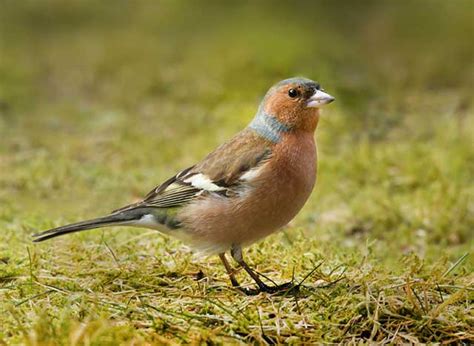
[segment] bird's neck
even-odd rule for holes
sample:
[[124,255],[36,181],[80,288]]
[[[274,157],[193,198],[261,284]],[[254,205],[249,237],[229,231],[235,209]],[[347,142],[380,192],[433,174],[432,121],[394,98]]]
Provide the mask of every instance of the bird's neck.
[[[249,128],[260,136],[274,143],[279,143],[284,135],[292,132],[303,133],[309,132],[312,136],[318,124],[319,116],[319,110],[312,110],[308,111],[308,114],[304,114],[303,117],[304,121],[294,121],[295,125],[290,125],[281,121],[276,117],[260,109],[259,110],[254,118],[248,126]],[[293,115],[288,116],[290,123]]]
[[260,110],[259,110],[254,118],[251,122],[248,127],[258,134],[260,136],[274,143],[277,143],[281,141],[282,135],[290,131],[291,127],[281,122],[275,117]]

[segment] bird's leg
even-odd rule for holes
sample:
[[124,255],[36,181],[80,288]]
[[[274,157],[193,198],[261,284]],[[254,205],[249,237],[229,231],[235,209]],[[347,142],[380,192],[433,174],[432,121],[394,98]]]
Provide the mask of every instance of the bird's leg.
[[274,292],[275,290],[271,287],[267,285],[261,280],[256,272],[251,269],[248,265],[243,259],[242,250],[240,246],[234,245],[233,245],[231,249],[231,254],[234,259],[239,265],[243,267],[245,271],[249,274],[256,283],[258,286],[260,291],[269,292]]
[[234,271],[227,260],[225,256],[225,253],[220,253],[219,256],[229,276],[231,282],[233,287],[239,287],[240,285],[235,277],[234,272]]
[[235,261],[251,276],[258,286],[258,290],[247,289],[239,288],[245,293],[249,295],[259,294],[259,292],[266,292],[273,293],[285,291],[298,291],[299,287],[294,285],[293,281],[280,285],[275,284],[271,279],[266,278],[273,282],[275,286],[269,286],[264,283],[259,277],[259,275],[262,275],[251,269],[248,265],[243,259],[242,251],[241,246],[233,245],[230,252]]

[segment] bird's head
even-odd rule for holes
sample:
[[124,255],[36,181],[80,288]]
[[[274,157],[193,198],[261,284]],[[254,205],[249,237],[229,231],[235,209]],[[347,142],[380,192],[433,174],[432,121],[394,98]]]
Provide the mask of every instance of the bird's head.
[[321,88],[320,84],[309,79],[300,77],[283,80],[271,87],[260,104],[256,117],[268,117],[272,118],[281,124],[283,128],[308,131],[314,131],[317,125],[319,114],[319,109],[325,105],[334,101],[334,97],[328,94]]

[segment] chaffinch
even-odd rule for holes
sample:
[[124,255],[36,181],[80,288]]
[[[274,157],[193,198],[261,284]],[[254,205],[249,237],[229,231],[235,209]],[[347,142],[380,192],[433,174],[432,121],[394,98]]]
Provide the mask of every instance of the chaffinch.
[[258,291],[275,291],[282,286],[269,287],[261,280],[258,274],[247,265],[242,256],[242,248],[276,231],[293,219],[309,197],[316,180],[317,155],[314,134],[319,118],[319,108],[333,101],[333,97],[323,91],[319,84],[306,78],[292,78],[281,81],[270,88],[260,104],[255,116],[248,126],[195,165],[183,170],[155,188],[141,201],[116,210],[109,215],[52,229],[33,235],[34,241],[38,242],[69,233],[108,226],[130,226],[154,229],[179,238],[201,251],[210,254],[219,254],[233,286],[241,288],[224,253],[230,250],[231,257],[251,276],[258,286]]

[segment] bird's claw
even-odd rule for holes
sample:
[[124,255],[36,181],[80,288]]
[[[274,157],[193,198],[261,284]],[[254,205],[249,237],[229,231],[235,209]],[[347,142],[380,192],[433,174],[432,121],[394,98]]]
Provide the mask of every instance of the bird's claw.
[[252,295],[257,295],[262,292],[273,294],[277,294],[296,293],[299,291],[299,285],[296,285],[291,281],[280,285],[271,286],[265,285],[263,285],[255,289],[242,287],[237,287],[240,291],[247,295],[251,296]]

